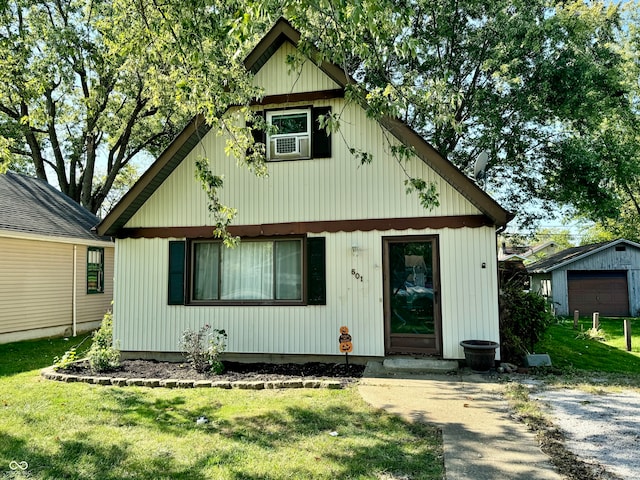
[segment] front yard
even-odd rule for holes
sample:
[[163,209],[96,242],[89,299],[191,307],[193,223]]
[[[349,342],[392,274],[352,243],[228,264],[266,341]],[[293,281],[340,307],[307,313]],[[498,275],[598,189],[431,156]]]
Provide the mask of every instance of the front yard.
[[[60,339],[0,345],[0,478],[73,479],[246,479],[325,478],[384,479],[408,477],[414,479],[439,479],[443,477],[442,444],[438,431],[430,426],[408,424],[396,417],[372,409],[361,400],[356,390],[294,389],[252,391],[248,390],[124,388],[48,381],[40,377],[39,369],[52,364],[54,356],[61,354],[70,347],[69,342]],[[206,423],[196,421],[205,416]]]

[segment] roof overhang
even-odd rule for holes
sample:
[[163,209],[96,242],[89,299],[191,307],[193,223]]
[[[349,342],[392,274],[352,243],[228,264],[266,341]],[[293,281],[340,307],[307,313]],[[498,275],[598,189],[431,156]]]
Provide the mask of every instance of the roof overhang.
[[114,241],[100,240],[99,239],[93,240],[86,238],[60,236],[39,234],[21,231],[17,231],[4,229],[0,229],[0,238],[7,238],[32,241],[55,243],[60,243],[78,245],[95,246],[109,248],[114,248],[115,246]]

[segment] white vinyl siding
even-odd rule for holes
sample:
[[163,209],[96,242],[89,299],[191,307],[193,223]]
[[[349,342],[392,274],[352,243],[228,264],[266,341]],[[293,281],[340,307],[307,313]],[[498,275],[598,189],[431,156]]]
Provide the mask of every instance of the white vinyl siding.
[[[384,356],[383,237],[406,235],[437,235],[439,240],[443,358],[464,358],[459,342],[466,339],[499,340],[498,324],[496,239],[494,227],[464,228],[364,231],[312,234],[326,239],[326,305],[210,306],[168,304],[168,238],[118,239],[117,250],[114,336],[123,351],[177,352],[179,335],[188,328],[195,330],[206,324],[227,331],[229,353],[339,355],[338,345],[339,327],[347,326],[353,338],[353,356]],[[223,203],[238,210],[233,225],[245,225],[396,218],[481,215],[480,211],[463,195],[417,157],[400,164],[391,155],[391,147],[399,143],[359,106],[339,98],[316,101],[302,101],[268,105],[265,110],[328,107],[340,116],[340,132],[331,135],[331,157],[294,161],[268,162],[268,177],[258,178],[225,154],[226,137],[211,130],[129,220],[125,227],[180,227],[212,225],[205,194],[194,177],[196,159],[204,155],[210,160],[213,173],[224,177],[224,187],[218,192]],[[255,75],[254,84],[264,86],[264,96],[334,90],[339,86],[308,60],[299,72],[290,72],[283,60],[295,50],[286,42]],[[411,176],[435,183],[440,205],[430,210],[422,207],[416,194],[406,194],[406,170]],[[361,166],[349,149],[363,150],[372,156],[372,163]]]
[[289,43],[285,42],[282,46],[267,62],[254,77],[253,84],[263,87],[265,95],[276,95],[338,89],[339,85],[329,78],[312,62],[308,60],[294,68],[286,64],[287,55],[297,55],[297,49]]
[[[326,234],[327,306],[167,306],[168,239],[119,239],[117,267],[119,275],[115,295],[115,336],[123,351],[177,351],[179,335],[187,328],[196,329],[205,324],[228,331],[229,337],[228,351],[234,353],[258,353],[338,355],[339,326],[347,325],[353,338],[353,355],[384,356],[382,253],[382,236],[429,234],[439,235],[441,270],[441,293],[443,328],[443,357],[448,358],[463,358],[458,342],[463,339],[476,338],[498,341],[497,318],[496,258],[487,252],[495,252],[495,237],[492,227],[473,229],[452,229],[411,231],[361,232]],[[352,269],[359,274],[363,281],[352,275]],[[352,245],[359,245],[356,254],[352,250]]]
[[[195,160],[201,155],[209,155],[215,175],[224,175],[224,186],[220,191],[221,202],[239,210],[234,225],[309,221],[434,216],[479,215],[480,211],[418,158],[414,158],[402,165],[414,176],[436,182],[440,206],[430,210],[422,207],[416,194],[407,194],[404,182],[407,178],[397,161],[388,158],[389,148],[381,129],[360,107],[349,105],[344,112],[343,133],[350,143],[345,144],[338,133],[333,135],[333,158],[298,161],[272,162],[268,163],[269,177],[258,178],[231,158],[223,154],[226,137],[210,132],[203,140],[128,222],[126,227],[157,227],[211,224],[205,193],[194,178]],[[362,166],[348,151],[349,147],[364,149],[373,155],[372,164]],[[342,99],[329,102],[321,102],[322,106],[331,105],[334,111],[342,110]]]

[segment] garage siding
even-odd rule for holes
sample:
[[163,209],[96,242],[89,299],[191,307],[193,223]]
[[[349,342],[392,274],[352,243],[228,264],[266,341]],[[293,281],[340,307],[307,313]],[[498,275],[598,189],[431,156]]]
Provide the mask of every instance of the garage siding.
[[[620,311],[622,316],[635,315],[640,315],[640,249],[634,242],[623,241],[616,242],[605,248],[558,267],[548,269],[546,273],[538,273],[532,274],[532,282],[536,283],[550,273],[552,278],[552,294],[554,307],[557,315],[566,316],[572,316],[575,309],[574,300],[570,302],[569,295],[569,283],[570,271],[574,277],[597,271],[601,278],[596,283],[605,290],[598,294],[601,303],[605,295],[612,296],[618,300],[609,300],[604,303],[622,304],[625,308]],[[603,315],[611,315],[611,313],[603,313],[601,304],[592,305],[578,303],[578,308],[581,316],[590,316],[594,311],[598,311]],[[577,283],[578,292],[588,287]],[[613,272],[613,279],[604,276],[606,272]],[[619,279],[624,275],[625,283]],[[572,288],[572,293],[576,286],[575,282]],[[597,306],[600,310],[593,308]]]

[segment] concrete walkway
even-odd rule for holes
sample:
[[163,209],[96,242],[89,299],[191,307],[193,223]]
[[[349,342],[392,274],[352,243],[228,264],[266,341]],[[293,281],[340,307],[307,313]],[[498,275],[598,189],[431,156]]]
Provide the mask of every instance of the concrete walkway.
[[540,450],[535,436],[521,423],[510,417],[506,401],[499,394],[502,387],[483,375],[461,372],[455,375],[437,374],[418,375],[414,374],[387,374],[378,363],[370,363],[358,388],[363,399],[373,406],[401,416],[407,420],[427,422],[439,426],[443,433],[445,471],[447,480],[556,480],[564,478],[555,472],[546,455]]

